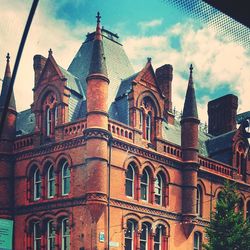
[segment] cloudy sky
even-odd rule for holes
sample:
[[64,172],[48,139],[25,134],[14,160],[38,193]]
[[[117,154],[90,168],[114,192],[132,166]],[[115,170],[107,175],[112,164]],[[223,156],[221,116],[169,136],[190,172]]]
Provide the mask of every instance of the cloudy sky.
[[[222,36],[219,30],[208,23],[203,23],[198,19],[192,18],[186,13],[177,8],[167,0],[129,0],[125,1],[109,0],[53,0],[44,0],[39,3],[26,44],[15,84],[15,94],[18,111],[29,108],[32,102],[33,74],[33,56],[38,53],[47,56],[49,48],[53,49],[53,54],[58,64],[67,69],[71,61],[85,39],[86,33],[94,31],[96,21],[95,17],[97,10],[101,12],[103,26],[114,33],[118,34],[126,52],[135,70],[140,70],[145,65],[147,57],[151,57],[154,69],[164,64],[172,64],[174,68],[173,91],[173,104],[180,112],[183,107],[183,101],[187,85],[190,63],[194,64],[194,75],[199,113],[202,122],[207,120],[207,101],[229,93],[236,94],[239,98],[239,106],[238,113],[250,110],[249,92],[250,88],[250,52],[245,48],[233,42],[226,36]],[[0,0],[1,8],[0,31],[0,76],[4,75],[5,59],[6,53],[10,51],[12,68],[21,37],[32,1],[11,0]]]

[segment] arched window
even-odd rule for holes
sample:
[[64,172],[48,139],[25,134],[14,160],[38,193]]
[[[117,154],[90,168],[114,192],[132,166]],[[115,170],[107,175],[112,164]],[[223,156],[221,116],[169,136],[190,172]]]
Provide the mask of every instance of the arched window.
[[248,201],[247,204],[246,215],[246,219],[248,219],[250,223],[250,201]]
[[141,191],[141,199],[145,201],[148,201],[149,191],[149,174],[147,170],[145,169],[144,168],[141,178],[141,183],[140,187]]
[[152,125],[152,121],[151,112],[149,112],[146,117],[146,140],[151,141]]
[[53,223],[53,221],[51,220],[47,222],[47,249],[50,250],[55,250],[55,229]]
[[200,217],[202,217],[202,190],[200,185],[198,185],[197,188],[196,203],[196,214]]
[[50,108],[48,107],[46,111],[46,135],[49,136],[51,135],[52,131],[52,112]]
[[154,248],[152,249],[157,250],[164,250],[168,249],[168,245],[166,233],[166,227],[163,225],[159,224],[159,226],[158,224],[155,230],[154,241]]
[[51,164],[48,169],[47,174],[47,197],[50,198],[54,197],[55,193],[55,175],[53,165]]
[[144,222],[143,224],[142,222],[142,228],[140,236],[140,250],[149,250],[149,234],[151,226],[149,223]]
[[62,250],[70,250],[70,235],[69,220],[66,218],[62,220]]
[[125,232],[125,245],[124,249],[127,250],[133,250],[137,249],[135,247],[136,242],[135,238],[135,234],[136,222],[132,220],[128,220],[127,223],[127,228]]
[[43,110],[44,114],[43,119],[43,133],[48,137],[50,137],[54,135],[54,129],[58,122],[58,112],[56,96],[53,92],[51,92],[47,94],[43,102]]
[[240,198],[239,201],[238,207],[239,209],[239,213],[240,211],[243,215],[244,213],[244,202],[242,198]]
[[154,187],[155,191],[154,189],[155,193],[155,203],[161,205],[163,204],[163,180],[161,174],[159,174],[161,173],[157,174],[155,182],[155,189]]
[[194,248],[192,249],[197,250],[201,250],[202,248],[202,234],[199,232],[195,232],[194,235]]
[[42,182],[40,174],[38,167],[34,172],[33,178],[34,190],[34,199],[35,201],[40,199],[41,197],[41,186]]
[[154,137],[155,133],[154,129],[155,127],[155,118],[157,114],[156,113],[156,108],[154,103],[151,98],[147,96],[143,98],[140,108],[140,127],[142,130],[143,138],[148,141],[151,142]]
[[143,129],[144,118],[143,109],[140,109],[140,125],[139,127],[142,131]]
[[131,165],[130,163],[126,172],[126,196],[133,197],[134,197],[134,193],[135,179],[135,170],[133,165],[131,162]]
[[33,225],[33,242],[34,250],[40,250],[41,248],[41,231],[40,227],[39,222],[35,222]]
[[69,166],[67,161],[66,160],[63,164],[62,169],[62,195],[66,195],[69,194],[70,190],[70,171]]
[[58,124],[58,107],[56,106],[54,110],[54,114],[55,126],[59,125]]

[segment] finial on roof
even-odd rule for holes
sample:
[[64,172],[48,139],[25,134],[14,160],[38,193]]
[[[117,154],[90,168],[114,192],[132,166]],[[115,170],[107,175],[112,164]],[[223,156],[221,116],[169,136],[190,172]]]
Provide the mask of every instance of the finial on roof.
[[10,60],[10,54],[8,52],[6,57],[7,61],[8,63]]
[[11,77],[10,64],[9,66],[10,59],[10,55],[8,52],[6,58],[7,60],[6,61],[5,76],[6,77]]
[[53,54],[51,53],[53,53],[51,47],[48,52],[49,52],[49,56]]
[[101,15],[100,17],[100,12],[98,10],[97,14],[96,19],[97,17],[97,23],[100,23]]
[[97,23],[95,36],[95,40],[102,40],[101,29],[100,25],[100,21],[101,17],[99,11],[97,13],[96,19],[97,17]]
[[195,92],[193,80],[192,76],[193,68],[192,64],[191,63],[189,70],[190,68],[190,75],[189,77],[188,86],[185,99],[183,113],[182,118],[186,118],[190,117],[198,119],[197,107],[196,102]]
[[189,81],[189,85],[193,85],[193,79],[192,75],[193,71],[193,66],[191,63],[189,68],[190,70]]
[[151,57],[148,57],[147,60],[148,63],[151,63],[152,59]]
[[190,68],[190,73],[192,73],[193,69],[193,67],[191,63],[189,70]]

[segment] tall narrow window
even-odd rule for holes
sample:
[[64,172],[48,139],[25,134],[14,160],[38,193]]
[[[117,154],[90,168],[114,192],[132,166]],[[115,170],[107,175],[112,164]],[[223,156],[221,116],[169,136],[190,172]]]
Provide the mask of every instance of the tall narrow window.
[[150,225],[147,223],[142,223],[142,230],[140,236],[140,250],[148,250],[149,248],[149,239]]
[[157,174],[157,176],[155,182],[155,203],[161,205],[163,204],[163,182],[162,178],[160,174]]
[[196,203],[196,212],[199,217],[203,216],[202,215],[202,190],[200,186],[198,184],[197,188]]
[[41,197],[41,182],[42,184],[40,173],[38,169],[36,169],[34,173],[33,179],[34,181],[34,200],[39,200]]
[[248,201],[247,204],[246,217],[246,219],[248,219],[250,223],[250,201]]
[[55,126],[59,125],[58,124],[58,108],[57,105],[54,109],[54,114]]
[[162,225],[158,225],[156,229],[155,235],[154,238],[154,250],[162,250],[163,248],[163,233],[164,227]]
[[149,187],[149,175],[147,170],[145,169],[144,168],[143,173],[141,177],[141,186],[140,184],[141,190],[141,199],[145,201],[148,201]]
[[202,244],[202,236],[200,232],[195,232],[194,235],[194,248],[192,249],[197,250],[201,250]]
[[68,219],[63,219],[62,222],[62,250],[70,250],[70,236],[69,221]]
[[47,176],[47,193],[48,191],[47,195],[49,199],[50,198],[54,197],[55,193],[55,175],[53,166],[52,163],[48,169]]
[[47,249],[50,250],[55,250],[55,229],[53,225],[53,221],[49,221],[47,224]]
[[41,248],[41,232],[39,222],[35,222],[33,225],[33,240],[34,250],[40,250]]
[[133,197],[134,197],[134,185],[135,173],[134,166],[131,164],[129,164],[126,174],[126,196]]
[[125,234],[125,248],[123,249],[128,250],[134,250],[135,238],[135,222],[131,220],[128,220],[127,223],[127,228]]
[[151,141],[151,136],[152,124],[152,120],[151,113],[149,112],[146,117],[146,140]]
[[62,195],[66,195],[69,194],[70,190],[70,171],[69,166],[67,161],[66,160],[63,164],[62,169]]
[[140,113],[140,129],[143,130],[143,126],[144,120],[143,110],[141,108]]
[[47,108],[46,113],[46,135],[49,136],[51,135],[52,131],[52,116],[51,112],[52,113],[50,108]]
[[242,198],[240,198],[238,206],[239,208],[239,213],[240,211],[243,215],[244,213],[244,202]]

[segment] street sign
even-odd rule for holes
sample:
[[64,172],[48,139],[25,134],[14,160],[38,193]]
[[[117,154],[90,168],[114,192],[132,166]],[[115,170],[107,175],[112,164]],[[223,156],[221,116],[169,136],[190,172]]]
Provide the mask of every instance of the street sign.
[[119,247],[119,242],[114,242],[110,241],[109,244],[110,247]]
[[0,249],[8,250],[12,250],[13,230],[13,221],[11,220],[4,219],[0,219]]
[[104,232],[100,232],[99,235],[99,242],[104,242],[105,241],[105,237]]

